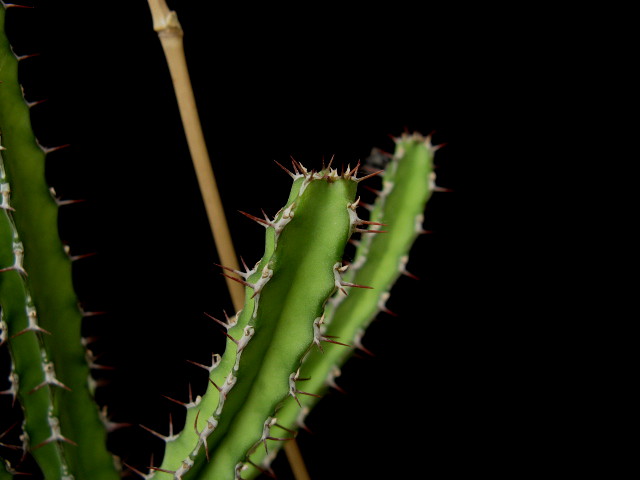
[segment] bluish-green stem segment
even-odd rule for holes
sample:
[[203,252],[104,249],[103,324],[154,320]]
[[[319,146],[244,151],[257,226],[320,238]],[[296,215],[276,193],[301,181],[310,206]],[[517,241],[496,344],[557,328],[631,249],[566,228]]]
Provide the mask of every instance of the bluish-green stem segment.
[[59,238],[57,224],[59,203],[53,195],[45,179],[45,163],[47,154],[54,150],[42,148],[37,142],[30,125],[30,105],[25,101],[18,80],[18,58],[13,52],[3,30],[7,6],[2,2],[0,10],[0,128],[2,143],[2,209],[0,217],[0,295],[4,320],[8,327],[8,338],[14,369],[15,388],[23,408],[28,446],[48,480],[75,478],[79,479],[114,480],[119,478],[112,456],[106,449],[106,431],[89,388],[90,374],[85,349],[81,341],[81,324],[83,317],[72,284],[71,269],[72,259]]
[[306,353],[322,340],[318,335],[317,325],[323,315],[325,304],[338,288],[344,288],[342,280],[342,257],[347,240],[361,222],[356,213],[355,195],[358,179],[356,169],[340,173],[328,167],[318,172],[309,171],[295,162],[292,188],[288,201],[273,219],[252,217],[266,229],[265,254],[252,270],[234,272],[246,286],[245,308],[234,317],[218,320],[228,337],[224,356],[214,355],[211,365],[199,365],[209,371],[210,383],[204,396],[188,400],[186,427],[180,435],[158,435],[166,439],[166,453],[157,475],[170,475],[175,479],[233,480],[242,477],[249,452],[260,449],[271,438],[293,438],[277,426],[273,414],[288,397],[298,402],[306,393],[305,383],[299,375],[300,362]]
[[[426,203],[434,190],[433,156],[437,147],[432,146],[430,139],[416,133],[403,135],[395,139],[396,145],[395,152],[382,174],[383,186],[371,208],[369,233],[362,233],[353,262],[344,274],[343,280],[348,283],[373,287],[366,289],[343,286],[327,304],[319,335],[353,347],[323,342],[322,348],[312,349],[304,359],[300,373],[301,377],[310,378],[304,384],[308,392],[320,396],[333,386],[342,366],[356,348],[363,348],[361,340],[366,328],[380,311],[388,311],[385,305],[392,287],[401,274],[408,274],[406,266],[410,249],[418,235],[423,234],[423,215]],[[274,415],[279,425],[294,431],[304,425],[304,417],[320,398],[316,396],[304,396],[295,401],[289,398]],[[262,469],[267,469],[280,447],[279,442],[267,441],[267,450],[259,449],[249,458]],[[253,467],[242,478],[254,478],[261,470]],[[375,234],[379,229],[384,229],[385,233]]]

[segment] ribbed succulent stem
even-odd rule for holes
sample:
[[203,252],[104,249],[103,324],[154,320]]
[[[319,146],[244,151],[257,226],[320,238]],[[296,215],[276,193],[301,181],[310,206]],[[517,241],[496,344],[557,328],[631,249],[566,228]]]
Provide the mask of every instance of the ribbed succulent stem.
[[[399,276],[405,272],[409,252],[413,243],[422,230],[423,213],[427,202],[434,189],[433,156],[436,149],[431,145],[430,138],[425,138],[418,134],[409,135],[405,134],[396,139],[396,152],[382,173],[383,188],[371,210],[370,219],[366,222],[359,221],[362,233],[354,260],[344,273],[343,278],[344,285],[328,303],[322,324],[318,325],[318,335],[323,341],[305,357],[300,372],[306,378],[305,387],[313,396],[301,397],[296,403],[289,398],[275,414],[279,425],[295,431],[303,424],[304,418],[327,389],[336,385],[335,380],[340,374],[340,368],[357,347],[362,348],[361,339],[366,328],[380,311],[388,311],[385,305],[392,287]],[[268,446],[269,454],[264,450],[258,450],[251,457],[252,463],[267,469],[280,446],[278,442],[269,441]],[[260,471],[254,467],[243,478],[254,478]],[[382,228],[385,233],[373,233]]]
[[318,322],[322,317],[325,304],[336,289],[341,288],[341,260],[347,241],[354,229],[357,216],[353,215],[356,184],[355,172],[350,170],[341,175],[330,169],[315,173],[298,166],[289,200],[273,219],[249,216],[266,228],[265,254],[254,268],[246,272],[235,271],[236,280],[246,286],[244,309],[231,319],[216,321],[223,326],[228,339],[224,356],[214,356],[211,366],[202,366],[210,372],[210,384],[203,398],[190,399],[187,409],[186,429],[179,436],[172,438],[166,437],[167,445],[161,472],[171,472],[175,479],[203,478],[208,479],[233,480],[240,477],[250,452],[259,448],[270,438],[276,438],[273,416],[279,405],[288,397],[298,399],[306,394],[298,369],[302,358],[319,340],[316,336]]
[[72,259],[57,234],[58,204],[45,180],[45,164],[47,155],[55,150],[41,147],[36,140],[30,125],[29,105],[23,97],[18,80],[18,59],[12,51],[4,33],[5,7],[3,3],[0,12],[0,127],[2,139],[3,184],[7,185],[4,190],[2,257],[3,265],[0,273],[1,301],[9,333],[9,342],[18,378],[18,393],[25,412],[26,432],[35,457],[48,479],[71,478],[118,479],[112,457],[105,448],[106,434],[88,386],[90,375],[85,349],[81,342],[81,324],[83,317],[72,285],[71,270]]

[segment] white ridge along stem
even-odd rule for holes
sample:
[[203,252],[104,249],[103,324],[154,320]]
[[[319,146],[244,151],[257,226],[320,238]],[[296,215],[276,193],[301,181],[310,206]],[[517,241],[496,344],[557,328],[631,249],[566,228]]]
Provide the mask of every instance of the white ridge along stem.
[[[238,264],[219,193],[204,139],[184,54],[183,39],[183,31],[175,11],[170,10],[164,0],[148,0],[152,16],[154,30],[158,33],[170,71],[191,156],[221,264],[235,270],[239,270]],[[284,449],[296,480],[311,480],[295,439],[285,443]],[[244,307],[244,290],[242,285],[226,277],[227,285],[236,313]]]

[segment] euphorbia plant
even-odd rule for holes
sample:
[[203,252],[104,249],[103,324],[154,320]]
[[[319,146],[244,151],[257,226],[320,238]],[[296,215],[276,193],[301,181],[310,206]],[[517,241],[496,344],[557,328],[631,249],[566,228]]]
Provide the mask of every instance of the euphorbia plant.
[[[167,395],[167,401],[187,409],[184,430],[170,422],[163,430],[142,424],[125,426],[110,418],[93,403],[91,389],[86,388],[90,368],[109,367],[95,358],[91,335],[82,338],[81,323],[101,312],[79,309],[71,275],[72,262],[82,257],[71,252],[57,239],[58,206],[70,204],[63,198],[56,198],[45,181],[44,158],[58,150],[39,147],[29,125],[29,104],[23,100],[17,76],[18,60],[3,41],[0,127],[2,132],[3,238],[0,292],[3,311],[3,345],[11,351],[13,368],[6,394],[24,410],[24,423],[13,427],[26,433],[19,447],[30,451],[48,478],[116,478],[120,465],[114,465],[105,445],[107,430],[120,427],[167,441],[163,462],[156,461],[150,474],[139,465],[124,471],[169,478],[249,478],[268,466],[283,439],[293,438],[305,412],[336,378],[336,371],[355,347],[367,352],[361,341],[363,330],[380,310],[389,310],[385,303],[392,284],[401,273],[407,273],[407,257],[413,241],[423,230],[422,211],[434,188],[432,162],[435,149],[428,138],[415,133],[396,138],[396,153],[388,158],[377,200],[361,201],[366,191],[355,192],[360,182],[378,171],[368,171],[355,159],[348,167],[330,163],[308,170],[295,160],[288,166],[281,165],[293,182],[289,197],[265,190],[284,200],[280,212],[252,216],[265,230],[263,258],[253,267],[228,273],[246,286],[246,303],[239,316],[212,314],[228,336],[223,354],[217,343],[208,362],[189,357],[192,367],[207,372],[206,386],[185,390],[180,397]],[[362,237],[349,265],[342,263],[345,248],[352,233]],[[372,212],[368,220],[361,220],[362,204]],[[168,189],[164,201],[174,199]],[[19,467],[13,455],[11,468]]]

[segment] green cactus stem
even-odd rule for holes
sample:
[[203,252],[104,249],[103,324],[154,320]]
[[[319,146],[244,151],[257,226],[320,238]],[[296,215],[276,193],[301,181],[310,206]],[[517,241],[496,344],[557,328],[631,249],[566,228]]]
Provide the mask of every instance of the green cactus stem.
[[14,54],[4,33],[4,20],[7,6],[3,3],[0,10],[0,129],[2,136],[2,193],[1,232],[0,299],[8,329],[8,339],[18,380],[17,391],[25,411],[25,429],[32,450],[47,479],[69,478],[118,479],[112,457],[105,448],[106,433],[88,386],[89,370],[80,333],[83,316],[72,286],[70,258],[59,237],[57,227],[58,205],[45,180],[45,163],[47,155],[56,149],[42,148],[37,142],[30,125],[29,105],[24,99],[18,80],[18,57]]
[[220,322],[229,337],[223,357],[215,356],[211,366],[201,366],[210,371],[210,385],[204,396],[189,400],[185,430],[178,436],[165,436],[167,446],[164,460],[158,471],[171,474],[174,479],[198,478],[224,480],[239,478],[247,463],[249,452],[263,447],[270,438],[284,438],[272,416],[287,397],[297,401],[307,393],[299,369],[302,358],[324,338],[318,336],[317,325],[323,314],[325,304],[336,290],[344,287],[341,259],[348,239],[359,223],[354,200],[357,183],[357,169],[339,173],[330,166],[316,173],[294,163],[294,172],[288,172],[294,180],[289,200],[273,219],[249,216],[266,228],[265,254],[253,269],[243,272],[235,271],[246,288],[245,307],[235,318]]
[[[340,373],[340,368],[356,348],[364,349],[361,342],[365,329],[381,310],[390,313],[385,304],[392,286],[400,275],[409,274],[406,269],[409,251],[417,236],[424,232],[422,225],[425,206],[434,189],[433,158],[436,147],[431,145],[430,137],[423,137],[416,133],[411,135],[405,134],[396,139],[396,151],[382,174],[383,188],[373,206],[368,207],[371,211],[368,227],[360,229],[361,235],[354,260],[344,273],[344,285],[328,303],[325,314],[318,326],[318,335],[332,341],[310,351],[304,360],[300,371],[302,376],[310,379],[305,382],[305,387],[312,395],[294,401],[289,398],[275,415],[278,424],[286,429],[295,431],[302,426],[305,416],[329,387],[336,386],[335,379]],[[243,478],[254,478],[261,470],[268,469],[280,446],[277,442],[269,441],[267,449],[257,450],[251,457],[251,462],[261,468],[252,468]],[[378,235],[371,233],[378,232],[384,227],[384,234]],[[356,288],[352,286],[367,286],[371,289]]]
[[68,478],[69,473],[60,442],[72,442],[61,434],[53,400],[55,388],[69,388],[57,379],[54,369],[44,345],[43,334],[50,335],[48,331],[39,326],[37,310],[27,283],[27,272],[23,264],[24,248],[12,218],[12,209],[8,201],[10,189],[5,170],[3,154],[0,158],[0,181],[6,194],[0,214],[0,266],[0,303],[3,308],[3,321],[7,326],[6,330],[13,360],[11,382],[14,395],[18,395],[25,412],[24,432],[46,478]]

